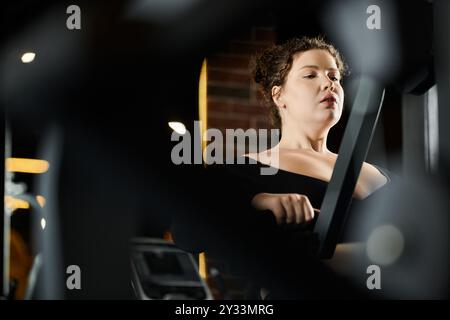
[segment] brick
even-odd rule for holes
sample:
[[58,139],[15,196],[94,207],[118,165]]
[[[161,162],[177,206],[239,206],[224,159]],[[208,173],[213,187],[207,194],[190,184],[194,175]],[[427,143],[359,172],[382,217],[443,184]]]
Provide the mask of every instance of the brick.
[[260,103],[264,100],[260,98],[263,96],[261,95],[263,94],[259,93],[259,85],[257,84],[253,81],[251,81],[250,86],[250,102],[253,103]]
[[267,113],[267,109],[262,106],[253,104],[249,104],[237,102],[224,102],[211,99],[208,103],[208,112],[215,111],[227,112],[236,113],[243,115],[250,116],[256,116],[261,115]]
[[211,101],[211,99],[208,99],[207,107],[208,109],[208,114],[212,111],[230,112],[234,112],[234,103],[217,101]]
[[230,46],[230,51],[234,54],[245,54],[252,55],[257,53],[263,50],[268,47],[268,43],[243,42],[245,41],[233,41]]
[[232,55],[226,54],[219,54],[208,57],[208,67],[213,67],[211,68],[217,67],[229,69],[239,69],[248,70],[249,68],[249,57]]
[[235,103],[247,105],[249,104],[249,100],[247,99],[238,98],[234,97],[228,97],[218,96],[208,95],[208,105],[210,102],[227,103],[231,103],[231,104]]
[[208,128],[217,128],[225,133],[225,129],[234,129],[239,128],[246,129],[250,128],[249,124],[250,123],[246,120],[222,119],[208,118]]
[[258,120],[255,126],[256,128],[261,129],[271,129],[272,127],[272,126],[269,119],[268,120],[268,116],[267,119],[263,120],[262,119]]
[[218,85],[208,84],[208,96],[220,96],[234,98],[249,99],[250,92],[248,87],[242,87],[230,86]]
[[[208,118],[211,119],[222,120],[220,119],[234,120],[238,121],[243,120],[243,118],[241,114],[237,112],[228,112],[212,110],[208,110]],[[244,117],[246,116],[244,113]]]
[[253,116],[245,114],[235,113],[214,112],[210,112],[209,115],[209,120],[219,122],[223,120],[228,120],[232,122],[240,122],[244,121],[249,124],[244,126],[253,128],[256,127],[256,123],[263,118],[259,118],[262,116]]
[[226,129],[235,129],[240,128],[245,130],[251,128],[257,129],[262,128],[266,129],[271,128],[268,116],[268,110],[265,108],[262,97],[258,91],[257,85],[253,82],[250,71],[250,59],[252,55],[272,45],[275,40],[275,31],[274,27],[261,25],[250,30],[242,33],[229,42],[229,47],[227,51],[213,55],[208,58],[208,127],[220,129],[225,136]]
[[268,115],[263,115],[265,116],[260,116],[252,118],[250,122],[251,126],[256,129],[267,129],[271,127]]
[[265,98],[263,94],[260,90],[253,91],[256,93],[256,101],[260,102],[261,104],[265,104]]
[[238,73],[232,72],[229,70],[219,70],[209,69],[208,67],[208,81],[214,82],[233,83],[244,84],[248,85],[249,84],[251,80],[250,78],[250,74],[246,72],[244,73]]

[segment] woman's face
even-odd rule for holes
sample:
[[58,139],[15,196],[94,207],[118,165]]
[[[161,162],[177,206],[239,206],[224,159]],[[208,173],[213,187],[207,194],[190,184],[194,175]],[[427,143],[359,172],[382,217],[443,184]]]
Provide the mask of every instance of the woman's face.
[[300,126],[304,127],[308,126],[323,129],[329,129],[338,122],[341,117],[344,99],[344,94],[343,89],[340,83],[341,76],[337,67],[336,62],[333,56],[325,50],[315,49],[295,54],[291,69],[288,74],[285,82],[278,94],[275,86],[272,91],[275,101],[279,108],[283,126],[288,129]]

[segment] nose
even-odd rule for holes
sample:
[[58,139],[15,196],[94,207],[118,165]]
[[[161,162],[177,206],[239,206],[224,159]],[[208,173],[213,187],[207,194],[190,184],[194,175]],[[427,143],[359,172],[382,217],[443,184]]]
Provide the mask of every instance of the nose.
[[322,90],[324,91],[328,90],[333,91],[334,89],[334,82],[326,76],[325,75],[322,85]]

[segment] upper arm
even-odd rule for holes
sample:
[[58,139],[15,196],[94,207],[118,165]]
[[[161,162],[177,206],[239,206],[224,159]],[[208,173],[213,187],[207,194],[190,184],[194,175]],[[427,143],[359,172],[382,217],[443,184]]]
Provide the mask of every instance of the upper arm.
[[368,186],[368,189],[372,190],[372,192],[386,184],[388,181],[387,177],[378,169],[374,166],[370,164],[364,162],[362,170],[362,174],[360,175],[361,181],[363,184]]

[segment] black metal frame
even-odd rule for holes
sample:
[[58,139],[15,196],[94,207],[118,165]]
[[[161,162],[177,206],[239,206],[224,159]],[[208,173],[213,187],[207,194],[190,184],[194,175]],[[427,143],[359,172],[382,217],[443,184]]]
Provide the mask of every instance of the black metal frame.
[[337,160],[321,208],[321,212],[316,222],[314,230],[318,235],[320,243],[318,254],[320,258],[328,259],[333,256],[337,242],[346,219],[348,209],[351,203],[352,197],[362,165],[366,157],[381,109],[384,96],[384,87],[377,81],[368,77],[363,75],[360,80],[358,91],[340,147]]
[[450,69],[450,11],[450,3],[446,0],[434,0],[434,32],[435,58],[435,69],[438,97],[439,131],[438,166],[438,172],[448,180],[450,176],[450,170],[449,166],[450,160],[450,140],[446,137],[449,137],[450,129],[448,122],[450,118],[450,79],[449,75]]
[[[0,257],[1,261],[0,266],[0,297],[7,297],[9,293],[9,230],[10,226],[9,221],[9,216],[5,210],[6,210],[4,202],[4,195],[0,199],[0,204],[3,209],[2,216],[0,220],[0,238],[1,244]],[[2,165],[0,171],[0,181],[4,181],[0,184],[0,194],[5,194],[4,184],[5,178],[5,163],[6,159],[5,154],[6,129],[5,118],[5,113],[3,109],[0,113],[0,121],[1,125],[0,130],[0,153],[2,160],[3,158]]]

